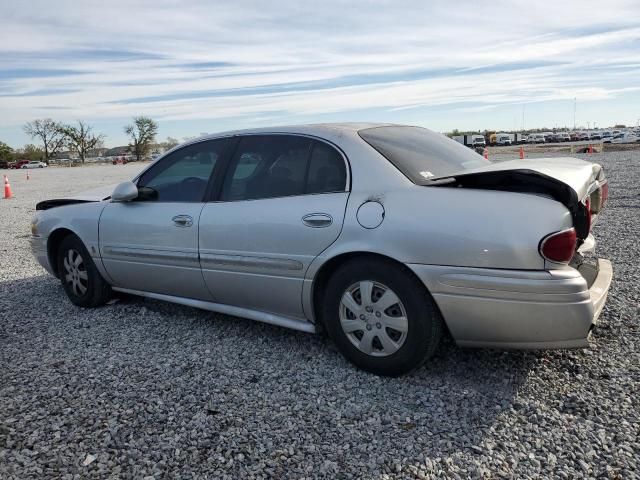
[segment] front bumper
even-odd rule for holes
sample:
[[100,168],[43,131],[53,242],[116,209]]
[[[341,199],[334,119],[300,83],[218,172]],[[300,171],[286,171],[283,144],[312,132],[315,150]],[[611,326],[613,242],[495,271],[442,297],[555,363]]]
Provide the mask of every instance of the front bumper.
[[47,238],[38,236],[32,236],[30,240],[31,249],[34,256],[40,265],[51,274],[55,276],[53,269],[49,261],[47,249]]
[[590,332],[596,323],[605,303],[613,274],[611,262],[599,258],[597,275],[590,287],[578,270],[572,268],[544,271],[522,271],[409,264],[411,268],[426,285],[438,306],[453,337],[460,346],[532,349],[565,348],[575,348],[588,346]]

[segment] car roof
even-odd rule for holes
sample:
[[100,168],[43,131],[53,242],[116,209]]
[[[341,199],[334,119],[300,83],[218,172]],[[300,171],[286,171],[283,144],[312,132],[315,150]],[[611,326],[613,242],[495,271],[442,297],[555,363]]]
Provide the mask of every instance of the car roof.
[[321,137],[327,136],[332,137],[341,134],[355,135],[359,131],[364,129],[387,126],[411,126],[405,125],[389,123],[363,122],[345,122],[343,123],[329,123],[288,125],[268,127],[263,127],[224,131],[207,135],[190,140],[182,145],[193,143],[209,139],[238,135],[281,133],[302,134]]

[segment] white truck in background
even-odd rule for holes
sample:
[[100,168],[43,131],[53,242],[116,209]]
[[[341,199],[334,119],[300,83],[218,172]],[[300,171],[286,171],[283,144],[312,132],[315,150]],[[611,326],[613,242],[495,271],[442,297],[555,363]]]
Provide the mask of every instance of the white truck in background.
[[485,137],[482,135],[476,134],[474,135],[462,135],[454,136],[453,139],[458,142],[468,147],[472,148],[485,147],[486,145]]
[[512,134],[504,133],[497,133],[496,136],[496,145],[501,146],[503,146],[512,145],[513,141],[512,136]]

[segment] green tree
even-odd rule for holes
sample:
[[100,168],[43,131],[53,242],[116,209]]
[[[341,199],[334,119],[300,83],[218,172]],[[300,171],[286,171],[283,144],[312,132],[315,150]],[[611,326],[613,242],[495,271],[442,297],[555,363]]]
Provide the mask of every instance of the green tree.
[[59,129],[65,139],[65,143],[72,149],[77,152],[82,163],[84,163],[87,152],[90,150],[101,146],[103,142],[104,136],[100,134],[97,135],[92,132],[92,127],[86,124],[82,121],[78,121],[78,126],[70,125],[60,125]]
[[21,149],[16,152],[16,156],[18,156],[22,159],[27,159],[33,161],[37,161],[35,160],[42,161],[45,157],[45,153],[43,149],[39,147],[32,144],[27,144]]
[[23,130],[32,138],[39,138],[43,146],[44,156],[44,161],[49,164],[49,159],[53,157],[65,144],[65,138],[61,130],[61,125],[48,118],[44,119],[37,119],[24,125]]
[[135,156],[138,162],[148,155],[158,130],[158,124],[150,118],[142,116],[138,116],[133,119],[134,123],[125,127],[124,131],[131,139],[129,146],[131,151]]
[[14,157],[13,156],[13,150],[10,146],[5,143],[1,141],[0,142],[0,161],[12,161]]

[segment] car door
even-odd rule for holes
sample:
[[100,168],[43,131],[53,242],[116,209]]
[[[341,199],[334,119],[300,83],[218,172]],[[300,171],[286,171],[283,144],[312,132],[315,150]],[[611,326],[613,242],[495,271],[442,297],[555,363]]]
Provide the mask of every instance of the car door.
[[198,256],[198,222],[211,181],[222,167],[222,158],[227,139],[200,142],[188,145],[173,152],[156,163],[139,177],[137,184],[139,195],[135,201],[107,204],[101,216],[99,226],[99,236],[102,261],[115,286],[128,289],[207,300],[211,299],[202,277]]
[[204,279],[216,302],[296,318],[305,318],[302,306],[302,289],[306,270],[313,259],[336,240],[341,230],[349,191],[349,171],[346,159],[340,151],[328,143],[302,136],[286,135],[247,135],[239,138],[222,183],[217,200],[206,204],[200,218],[200,260]]

